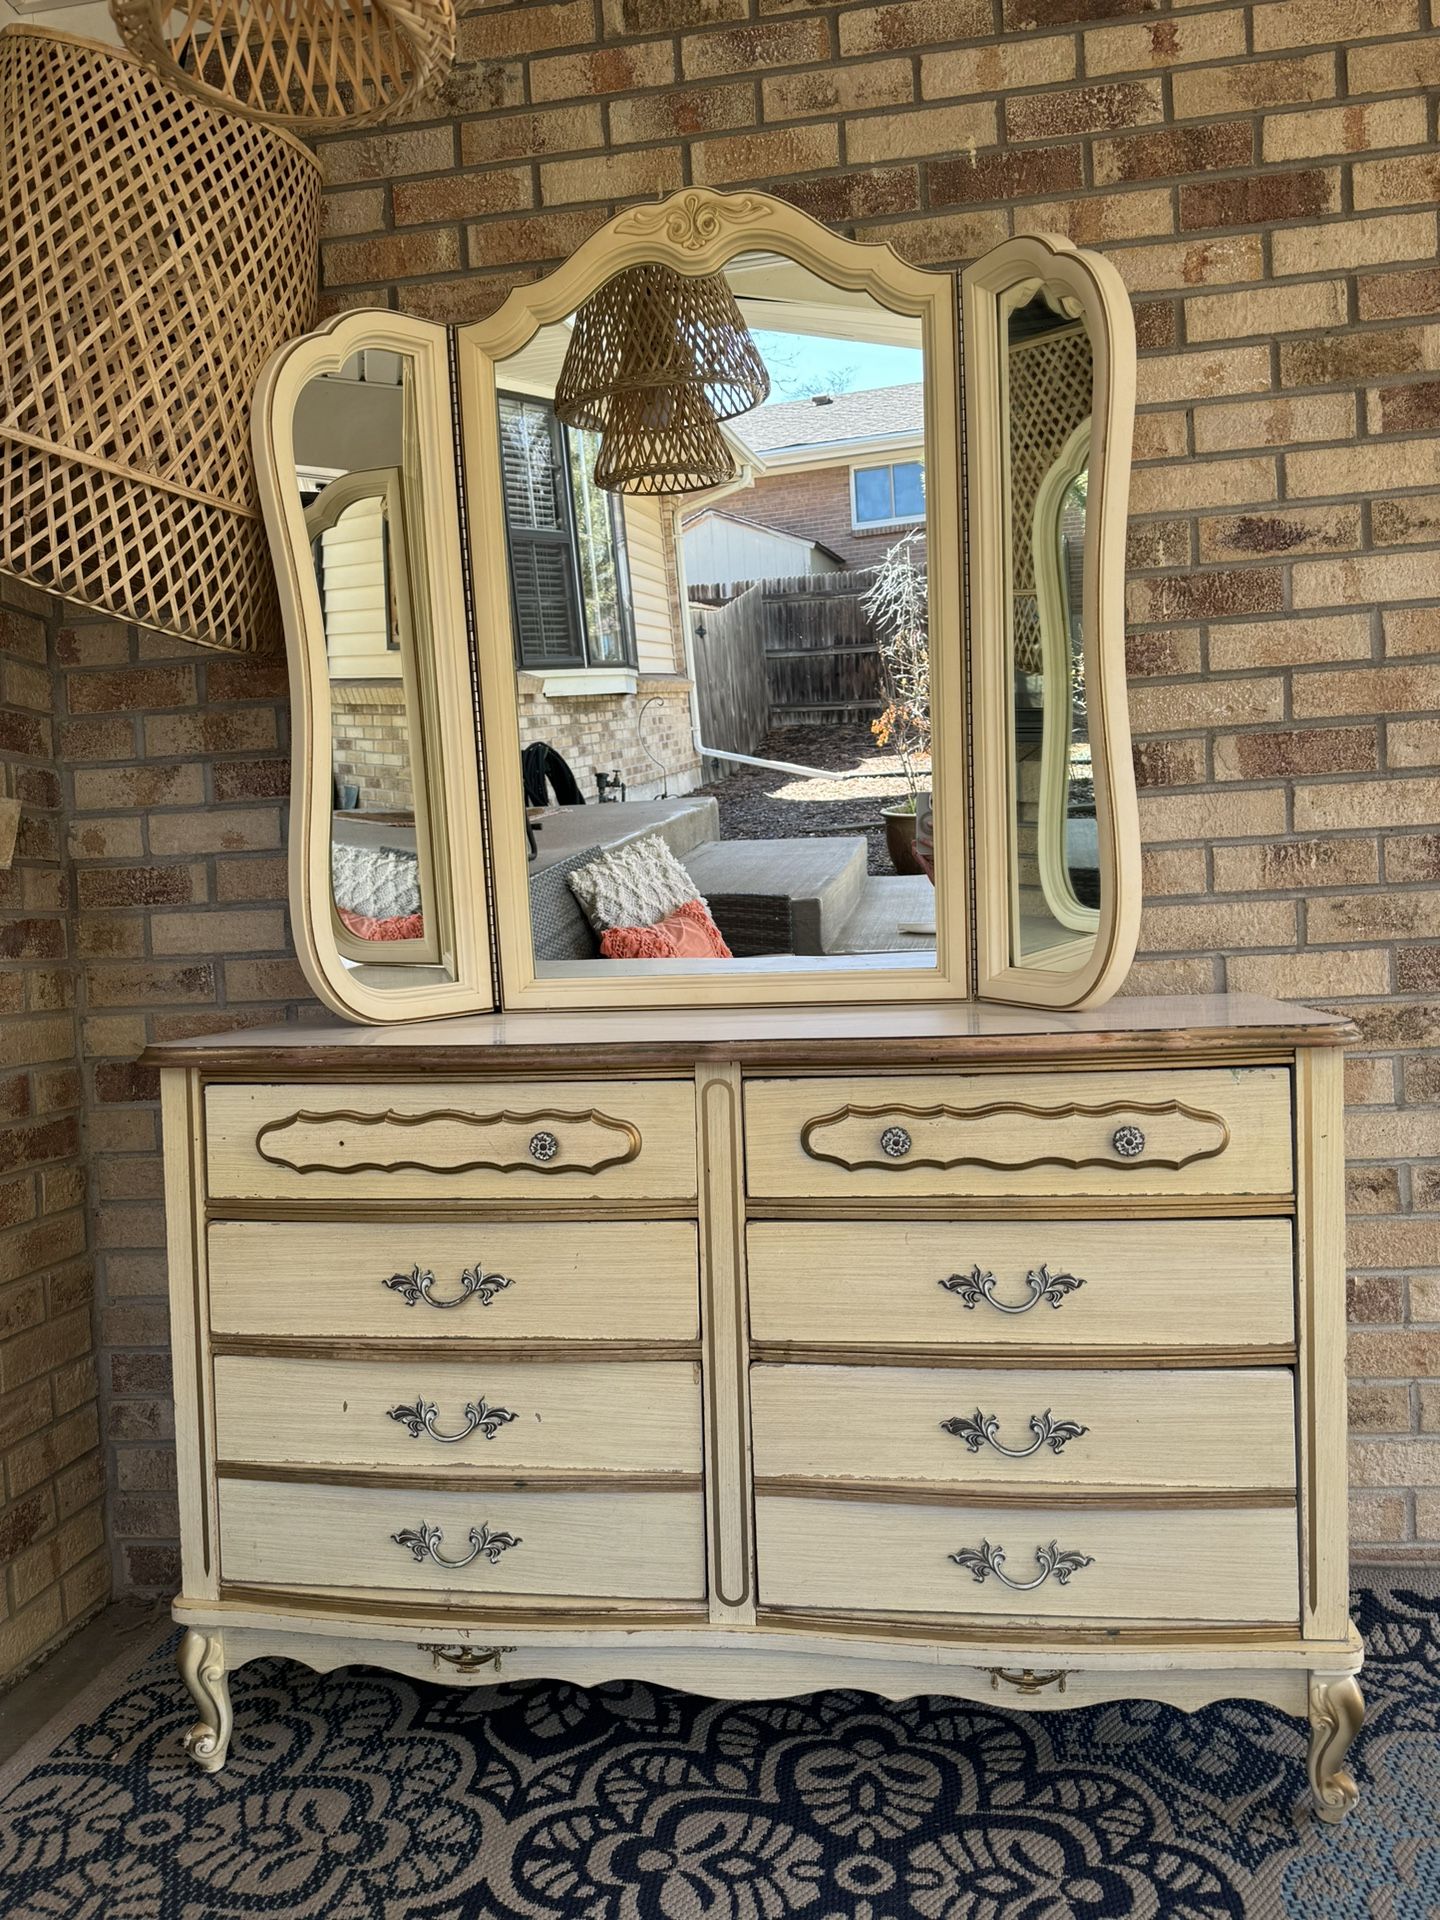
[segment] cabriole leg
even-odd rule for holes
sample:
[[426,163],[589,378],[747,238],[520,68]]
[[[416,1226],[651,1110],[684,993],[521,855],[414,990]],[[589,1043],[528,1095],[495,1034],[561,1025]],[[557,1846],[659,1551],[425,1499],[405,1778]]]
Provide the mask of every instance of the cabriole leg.
[[186,1631],[177,1654],[179,1672],[200,1711],[200,1720],[184,1735],[185,1748],[202,1771],[217,1772],[225,1763],[232,1730],[233,1718],[224,1661],[223,1637],[218,1633],[206,1634],[192,1628]]
[[1331,1825],[1342,1821],[1358,1799],[1357,1785],[1342,1765],[1350,1745],[1363,1724],[1365,1709],[1360,1687],[1353,1676],[1310,1675],[1310,1733],[1308,1772],[1316,1815]]

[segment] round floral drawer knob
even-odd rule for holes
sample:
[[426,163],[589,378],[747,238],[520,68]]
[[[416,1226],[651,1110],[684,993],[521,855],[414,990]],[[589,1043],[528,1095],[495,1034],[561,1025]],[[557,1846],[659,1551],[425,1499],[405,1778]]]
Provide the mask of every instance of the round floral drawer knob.
[[531,1158],[543,1165],[555,1160],[559,1150],[558,1138],[550,1131],[540,1131],[533,1135],[528,1142],[528,1150]]
[[894,1125],[885,1129],[881,1136],[880,1143],[882,1152],[888,1157],[894,1159],[904,1158],[910,1151],[913,1143],[910,1133],[902,1126]]
[[1112,1146],[1118,1156],[1128,1159],[1136,1158],[1143,1153],[1146,1145],[1146,1136],[1140,1128],[1132,1124],[1125,1124],[1116,1129],[1112,1136]]

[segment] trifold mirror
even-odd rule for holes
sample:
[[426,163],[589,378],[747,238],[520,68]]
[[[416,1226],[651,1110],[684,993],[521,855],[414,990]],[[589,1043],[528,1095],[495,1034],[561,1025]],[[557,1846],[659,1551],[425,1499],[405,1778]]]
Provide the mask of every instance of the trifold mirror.
[[588,1008],[994,998],[1051,1007],[1093,1005],[1115,991],[1132,958],[1139,915],[1138,849],[1123,675],[1123,550],[1135,368],[1129,301],[1113,268],[1060,239],[1015,239],[956,276],[908,266],[886,246],[851,243],[769,196],[691,191],[621,213],[551,275],[513,291],[493,318],[454,331],[396,314],[350,312],[275,356],[256,395],[255,446],[287,627],[295,715],[292,889],[297,947],[315,991],[336,1013],[377,1022],[504,1007]]

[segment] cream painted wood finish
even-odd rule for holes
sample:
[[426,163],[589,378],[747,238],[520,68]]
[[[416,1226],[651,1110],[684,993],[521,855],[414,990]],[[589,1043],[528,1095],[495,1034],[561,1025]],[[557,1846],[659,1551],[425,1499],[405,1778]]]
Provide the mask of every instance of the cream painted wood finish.
[[1032,1492],[1067,1488],[1284,1489],[1293,1496],[1296,1476],[1293,1385],[1290,1373],[1278,1370],[1112,1372],[1099,1369],[873,1368],[758,1365],[750,1374],[756,1479],[797,1478],[818,1481],[916,1481],[961,1492],[996,1486]]
[[[748,1233],[752,1338],[763,1344],[964,1353],[1033,1350],[1058,1366],[1089,1352],[1292,1346],[1294,1339],[1294,1230],[1289,1220],[986,1219],[982,1216],[931,1223],[855,1221],[842,1224],[752,1221]],[[1083,1280],[1051,1301],[1027,1282],[1040,1274]],[[963,1281],[977,1270],[995,1281],[988,1295],[976,1289],[973,1306],[950,1281]]]
[[[1058,237],[1010,241],[967,272],[963,390],[957,275],[914,267],[884,243],[850,241],[773,195],[687,187],[656,204],[625,208],[547,276],[513,289],[493,317],[454,330],[397,313],[351,312],[283,348],[265,368],[254,399],[253,438],[264,514],[280,591],[296,710],[290,886],[300,962],[323,1004],[350,1019],[385,1024],[489,1009],[892,1004],[961,1000],[976,992],[1046,1007],[1095,1005],[1118,986],[1133,955],[1138,929],[1139,844],[1118,622],[1136,353],[1130,301],[1114,267]],[[719,272],[746,259],[745,298],[763,303],[766,271],[804,270],[845,295],[862,294],[918,334],[923,349],[929,660],[936,845],[936,952],[579,967],[536,965],[533,950],[496,398],[498,368],[624,268],[648,262],[691,277]],[[1086,672],[1099,827],[1100,901],[1096,929],[1028,966],[1000,966],[993,955],[997,886],[1007,888],[1014,826],[992,724],[1006,687],[996,363],[979,311],[991,289],[1032,274],[1079,307],[1094,342],[1096,371],[1085,570]],[[415,629],[423,635],[418,732],[437,881],[425,899],[427,965],[382,953],[349,968],[331,898],[331,713],[325,630],[296,478],[295,411],[304,387],[372,350],[399,356],[408,373],[404,460],[413,543],[428,564],[415,570]],[[638,595],[653,611],[657,514],[636,503]],[[970,446],[969,522],[961,501],[961,436]],[[471,686],[472,648],[487,750],[482,756]],[[967,657],[966,568],[975,608]]]
[[[436,1491],[399,1487],[296,1486],[225,1478],[220,1483],[221,1565],[228,1581],[271,1587],[333,1588],[382,1594],[399,1590],[451,1601],[498,1595],[685,1601],[700,1601],[705,1591],[704,1514],[700,1492],[589,1492]],[[434,1552],[445,1560],[470,1564],[449,1567],[394,1540],[395,1533],[420,1532],[426,1525],[440,1529]],[[488,1528],[496,1557],[475,1549],[473,1531]]]
[[[1299,1625],[1296,1525],[1294,1511],[1208,1508],[1194,1512],[1070,1510],[1060,1500],[1050,1507],[916,1506],[758,1495],[756,1505],[760,1599],[767,1606],[899,1615],[925,1613],[1019,1620],[1265,1622]],[[993,1573],[980,1580],[950,1556],[988,1544],[1003,1551],[1002,1572],[1014,1582],[1027,1583],[1038,1577],[1036,1550],[1052,1544],[1088,1558],[1063,1583],[1053,1576],[1028,1591],[1015,1591]]]
[[[546,1223],[482,1218],[460,1226],[423,1217],[410,1223],[217,1222],[209,1227],[210,1323],[215,1335],[267,1337],[282,1328],[291,1339],[403,1341],[416,1345],[544,1343],[672,1345],[699,1342],[696,1232],[692,1222],[600,1221]],[[392,1285],[418,1273],[432,1276],[431,1300]],[[468,1272],[508,1284],[465,1293],[463,1276]]]
[[1074,1077],[1063,1086],[1020,1075],[773,1080],[752,1085],[746,1102],[748,1189],[753,1196],[895,1198],[962,1193],[980,1195],[1286,1195],[1294,1188],[1288,1075],[1272,1067],[1231,1072],[1171,1072],[1162,1088],[1146,1073],[1097,1073]]
[[380,1108],[363,1083],[307,1087],[227,1086],[210,1089],[209,1189],[214,1196],[234,1199],[346,1198],[503,1200],[523,1203],[693,1200],[697,1190],[693,1084],[675,1080],[613,1084],[593,1081],[515,1082],[396,1089]]
[[[733,1697],[843,1684],[943,1693],[1044,1710],[1089,1699],[1250,1697],[1314,1716],[1311,1774],[1322,1817],[1339,1818],[1355,1797],[1342,1757],[1359,1720],[1359,1643],[1346,1617],[1340,1078],[1344,1022],[1259,1003],[1131,1003],[1053,1024],[969,1008],[916,1017],[872,1008],[774,1024],[750,1015],[594,1019],[584,1054],[545,1014],[340,1043],[279,1032],[153,1048],[163,1084],[183,1544],[185,1671],[201,1713],[196,1761],[224,1763],[226,1664],[287,1648],[321,1668],[360,1656],[470,1684],[526,1674],[663,1679]],[[493,1114],[560,1114],[551,1171],[515,1161],[531,1135]],[[1103,1124],[1145,1130],[1146,1149],[1122,1157],[1065,1128],[1099,1105]],[[906,1127],[929,1166],[891,1166],[875,1146],[875,1120]],[[806,1153],[806,1128],[844,1110],[842,1154]],[[597,1114],[639,1137],[613,1164]]]
[[628,1363],[490,1362],[480,1358],[455,1364],[425,1354],[417,1358],[348,1362],[331,1360],[219,1356],[215,1362],[217,1452],[227,1462],[387,1467],[449,1477],[537,1470],[608,1473],[647,1471],[699,1475],[702,1467],[699,1362]]

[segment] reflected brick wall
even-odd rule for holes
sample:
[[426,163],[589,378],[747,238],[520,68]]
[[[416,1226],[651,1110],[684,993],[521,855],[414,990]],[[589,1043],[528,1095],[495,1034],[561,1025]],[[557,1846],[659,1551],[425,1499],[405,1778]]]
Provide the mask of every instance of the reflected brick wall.
[[[1258,990],[1345,1009],[1364,1034],[1349,1073],[1354,1540],[1367,1553],[1440,1555],[1440,359],[1434,120],[1440,41],[1423,0],[1275,0],[1194,6],[1151,0],[910,0],[891,5],[793,5],[783,0],[498,0],[461,15],[459,61],[438,99],[396,126],[326,142],[326,299],[459,320],[490,313],[509,287],[553,265],[622,203],[687,181],[776,189],[819,217],[929,264],[959,264],[1013,231],[1056,229],[1108,253],[1133,293],[1142,351],[1130,584],[1132,703],[1146,855],[1147,913],[1133,991]],[[314,1015],[292,957],[284,908],[285,672],[65,615],[53,640],[56,747],[41,739],[33,628],[10,642],[1,757],[36,779],[30,832],[42,849],[69,812],[72,947],[5,966],[3,1035],[34,1022],[57,1053],[5,1062],[33,1101],[60,1098],[76,1057],[65,994],[77,994],[117,1580],[166,1589],[176,1577],[157,1123],[153,1086],[132,1064],[146,1038]],[[10,1291],[82,1344],[45,1362],[47,1425],[87,1406],[83,1251]],[[0,1179],[0,1192],[37,1211],[0,1228],[11,1247],[53,1217],[78,1233],[72,1153]],[[60,906],[26,903],[0,875],[0,925],[59,923]],[[42,1481],[70,1498],[97,1469],[93,1445]],[[43,850],[27,857],[30,887],[54,902],[65,866]],[[81,1604],[94,1554],[63,1576]]]

